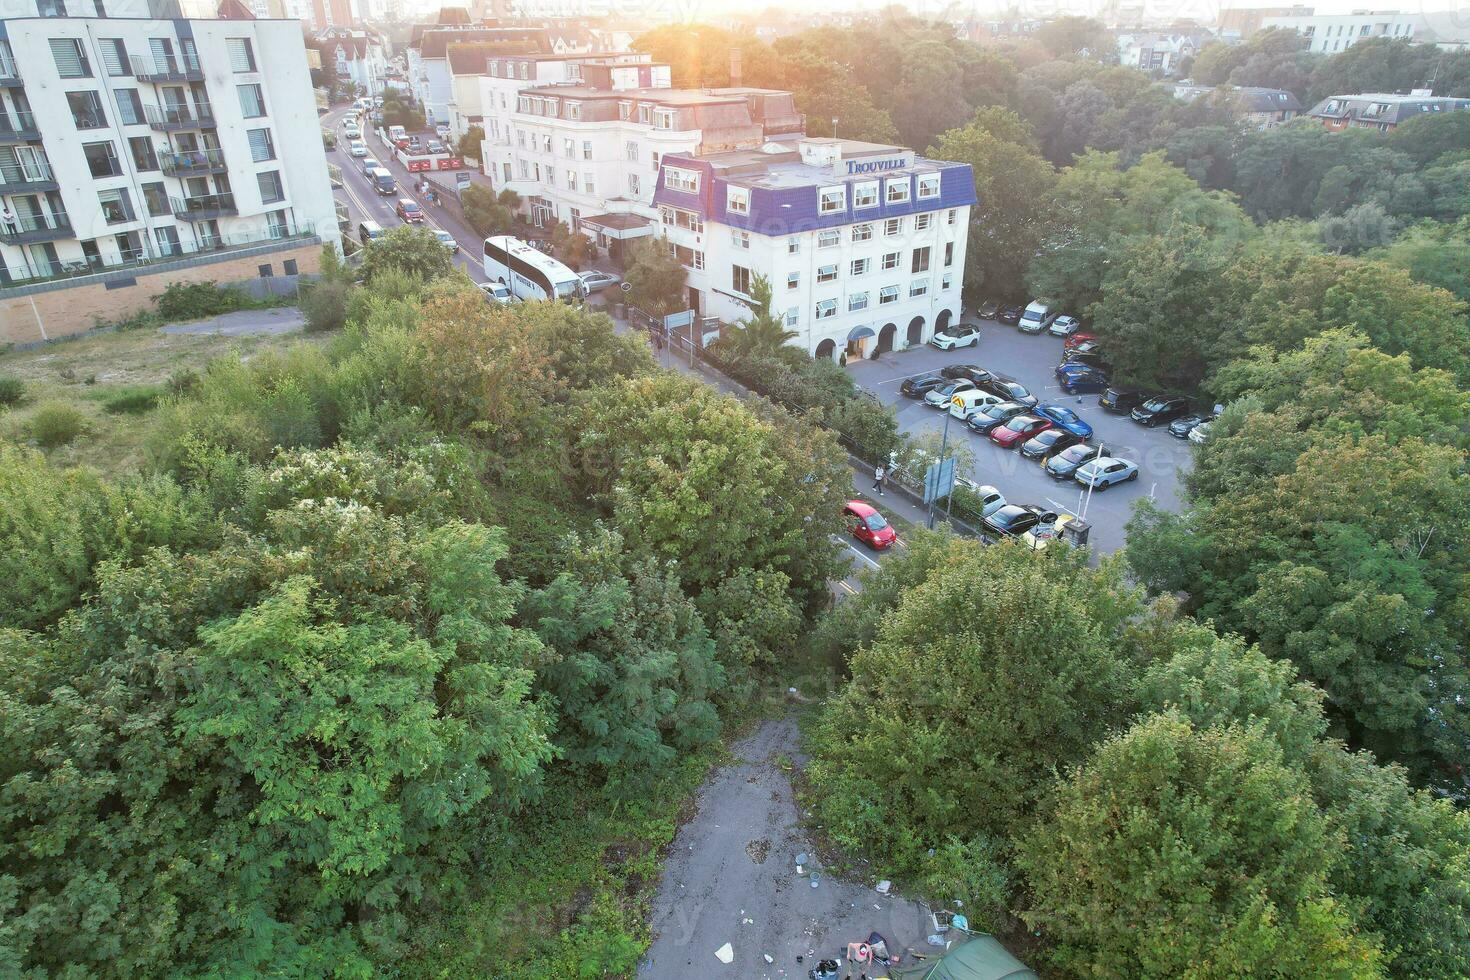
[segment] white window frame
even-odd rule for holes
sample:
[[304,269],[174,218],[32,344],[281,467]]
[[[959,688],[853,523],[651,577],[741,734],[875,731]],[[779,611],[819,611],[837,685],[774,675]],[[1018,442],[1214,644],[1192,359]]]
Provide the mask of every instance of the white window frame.
[[906,176],[901,178],[891,178],[885,181],[885,202],[890,205],[908,203],[910,199],[911,192],[910,179]]
[[901,252],[892,252],[890,253],[884,253],[881,260],[880,268],[884,271],[889,271],[898,268],[901,258]]
[[727,184],[727,192],[726,209],[729,214],[749,215],[750,209],[750,189]]
[[912,299],[927,295],[929,284],[928,277],[911,281],[908,296]]
[[787,289],[797,289],[800,285],[800,272],[790,272],[787,276]]
[[864,292],[849,294],[847,309],[848,313],[864,310],[868,308],[870,300],[870,293],[865,291]]
[[914,228],[915,232],[928,230],[932,226],[933,212],[926,212],[915,215],[915,224]]
[[737,229],[731,229],[731,243],[734,248],[748,251],[750,248],[750,237],[747,231]]
[[855,277],[865,275],[870,271],[871,265],[871,259],[867,257],[851,259],[850,268],[850,275]]
[[897,302],[899,297],[899,287],[896,285],[881,287],[879,294],[879,306]]
[[664,169],[664,184],[667,189],[688,193],[698,193],[700,172],[682,168],[667,166]]
[[885,219],[884,232],[885,237],[900,237],[903,233],[904,220],[900,217]]
[[876,207],[879,202],[879,182],[875,180],[853,184],[853,206],[855,210]]
[[825,215],[846,211],[847,197],[847,184],[819,188],[818,200],[819,206],[819,214]]
[[814,311],[814,318],[818,320],[834,317],[837,315],[838,307],[838,301],[834,298],[819,301],[815,304]]
[[839,246],[841,241],[841,235],[839,230],[835,229],[828,229],[817,232],[817,248],[821,249],[834,248]]
[[916,195],[918,200],[929,200],[940,197],[941,187],[941,179],[939,174],[924,174],[917,177],[917,190]]
[[851,226],[851,242],[856,243],[870,241],[873,236],[873,227],[871,223],[863,223]]
[[839,266],[835,263],[818,267],[816,278],[816,282],[820,283],[835,282],[839,275]]

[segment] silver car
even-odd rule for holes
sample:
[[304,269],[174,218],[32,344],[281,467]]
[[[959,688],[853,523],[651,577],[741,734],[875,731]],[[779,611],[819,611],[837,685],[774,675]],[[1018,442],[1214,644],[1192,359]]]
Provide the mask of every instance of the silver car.
[[1087,462],[1078,467],[1075,473],[1075,480],[1080,484],[1101,491],[1111,486],[1136,479],[1138,475],[1137,463],[1125,459],[1104,456]]

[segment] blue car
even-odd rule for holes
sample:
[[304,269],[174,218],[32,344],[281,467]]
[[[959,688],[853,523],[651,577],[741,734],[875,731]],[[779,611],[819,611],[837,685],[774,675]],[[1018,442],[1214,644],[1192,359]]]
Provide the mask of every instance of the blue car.
[[1093,427],[1084,421],[1072,410],[1064,406],[1052,404],[1038,406],[1033,413],[1051,421],[1055,426],[1084,440],[1091,438],[1093,434]]
[[1076,370],[1063,372],[1059,370],[1058,375],[1061,390],[1068,394],[1093,393],[1106,391],[1109,386],[1108,375],[1093,368],[1080,367]]

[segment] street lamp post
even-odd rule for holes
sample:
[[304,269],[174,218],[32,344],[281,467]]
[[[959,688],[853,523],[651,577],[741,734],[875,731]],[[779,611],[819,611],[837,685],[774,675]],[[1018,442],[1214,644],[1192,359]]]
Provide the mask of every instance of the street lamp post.
[[[938,458],[938,465],[942,468],[947,448],[947,438],[951,415],[946,409]],[[931,531],[934,527],[934,499],[937,495],[938,485],[938,472],[936,475],[935,494],[930,496],[928,507],[927,526]],[[950,494],[952,495],[953,489],[951,485]]]

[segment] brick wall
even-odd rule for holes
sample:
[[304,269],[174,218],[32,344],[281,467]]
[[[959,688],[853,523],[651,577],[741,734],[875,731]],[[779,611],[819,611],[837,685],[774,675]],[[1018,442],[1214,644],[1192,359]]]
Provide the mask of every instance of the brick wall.
[[[258,278],[262,265],[270,265],[272,275],[283,275],[285,261],[295,259],[300,274],[319,272],[321,244],[307,241],[294,247],[234,257],[227,260],[134,274],[132,284],[123,285],[124,280],[115,275],[52,289],[32,291],[23,290],[0,290],[0,347],[11,344],[25,344],[75,335],[126,318],[153,306],[154,299],[171,283],[214,281],[224,285]],[[109,280],[116,288],[107,288]]]

